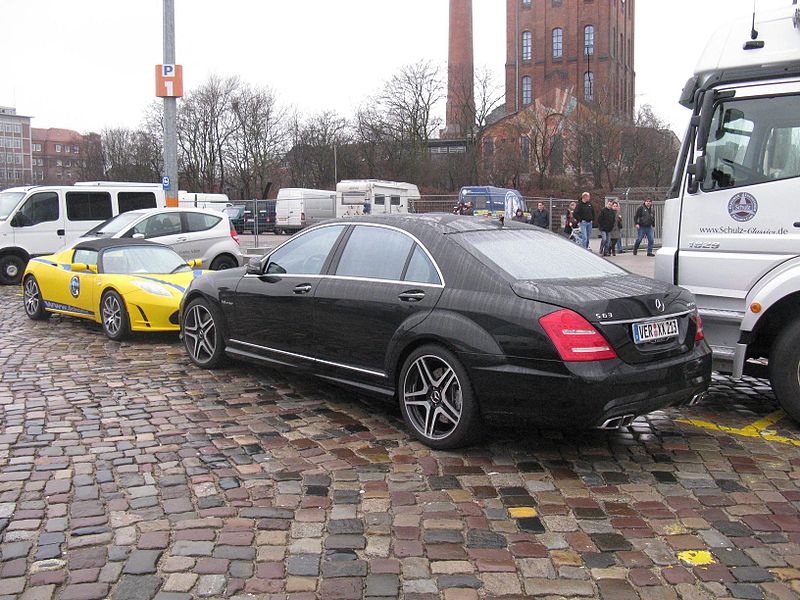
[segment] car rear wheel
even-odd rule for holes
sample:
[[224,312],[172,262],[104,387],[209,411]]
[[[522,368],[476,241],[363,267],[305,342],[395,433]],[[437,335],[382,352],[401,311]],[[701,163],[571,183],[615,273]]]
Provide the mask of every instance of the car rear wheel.
[[769,375],[773,390],[780,405],[794,420],[800,422],[800,320],[796,320],[779,335],[771,350],[769,360]]
[[42,295],[36,279],[33,275],[29,275],[24,281],[23,292],[24,305],[27,316],[34,320],[44,320],[50,317],[52,314],[45,310]]
[[475,439],[480,423],[478,405],[465,368],[453,353],[442,347],[434,345],[425,345],[413,351],[406,360],[400,373],[398,395],[404,419],[416,437],[430,447],[438,449],[455,448],[469,444]]
[[210,266],[210,269],[215,271],[229,269],[238,267],[238,263],[236,261],[232,256],[228,255],[220,255],[213,260]]
[[190,359],[198,366],[209,369],[217,368],[224,363],[224,340],[222,334],[222,316],[219,310],[204,299],[199,298],[190,302],[185,309],[182,328],[184,344]]
[[120,341],[126,338],[130,332],[130,322],[124,302],[121,296],[115,290],[109,290],[102,295],[101,302],[101,316],[103,329],[108,338],[115,341]]
[[25,261],[17,255],[9,254],[4,256],[0,257],[0,283],[6,285],[14,285],[18,284],[22,281],[22,277],[25,267]]

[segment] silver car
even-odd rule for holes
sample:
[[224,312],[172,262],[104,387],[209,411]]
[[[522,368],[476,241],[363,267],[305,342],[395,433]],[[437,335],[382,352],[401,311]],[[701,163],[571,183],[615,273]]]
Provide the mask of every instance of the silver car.
[[244,259],[236,232],[225,213],[210,209],[188,208],[161,208],[128,211],[110,219],[88,231],[82,238],[98,238],[102,237],[147,239],[170,247],[186,260],[201,259],[203,268],[218,270],[238,267],[244,264]]

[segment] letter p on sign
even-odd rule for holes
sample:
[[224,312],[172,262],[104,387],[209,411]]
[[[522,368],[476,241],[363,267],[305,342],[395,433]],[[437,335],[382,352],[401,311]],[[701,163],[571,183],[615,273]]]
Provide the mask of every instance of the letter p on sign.
[[172,64],[167,64],[163,65],[156,65],[156,97],[182,97],[183,93],[182,65]]

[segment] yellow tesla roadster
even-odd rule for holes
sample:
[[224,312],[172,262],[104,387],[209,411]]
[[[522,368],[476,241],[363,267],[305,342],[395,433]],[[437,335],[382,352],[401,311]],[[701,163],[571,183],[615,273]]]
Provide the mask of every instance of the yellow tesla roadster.
[[160,244],[138,239],[97,239],[80,242],[56,254],[33,258],[29,261],[22,280],[24,307],[27,315],[34,320],[47,319],[53,312],[93,320],[101,324],[106,335],[113,340],[122,340],[132,331],[179,331],[178,312],[180,301],[190,282],[204,272],[196,268],[200,261],[192,261],[188,264],[173,250]]

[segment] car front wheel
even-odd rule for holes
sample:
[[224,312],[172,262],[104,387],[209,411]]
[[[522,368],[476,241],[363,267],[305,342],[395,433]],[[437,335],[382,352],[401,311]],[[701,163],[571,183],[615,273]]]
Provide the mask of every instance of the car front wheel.
[[769,375],[773,390],[780,405],[794,420],[800,422],[800,320],[797,320],[786,328],[778,337],[771,350],[769,360]]
[[121,296],[115,290],[109,290],[102,295],[101,302],[101,316],[103,329],[108,338],[114,341],[120,341],[126,338],[130,332],[130,323],[125,304]]
[[25,261],[18,256],[12,254],[8,254],[0,258],[0,283],[6,285],[14,285],[19,284],[22,280],[23,271],[25,270]]
[[436,449],[447,449],[461,447],[474,441],[480,426],[480,417],[477,402],[466,370],[456,356],[445,348],[434,345],[425,345],[412,352],[406,360],[400,373],[398,391],[400,406],[404,419],[414,435],[425,444]]
[[217,368],[224,363],[224,341],[222,333],[222,316],[219,310],[201,297],[190,302],[185,309],[182,328],[184,344],[190,359],[198,366],[209,369]]
[[24,281],[23,292],[23,296],[25,311],[28,317],[34,320],[44,320],[50,317],[52,314],[45,310],[42,295],[37,280],[33,275],[29,275]]

